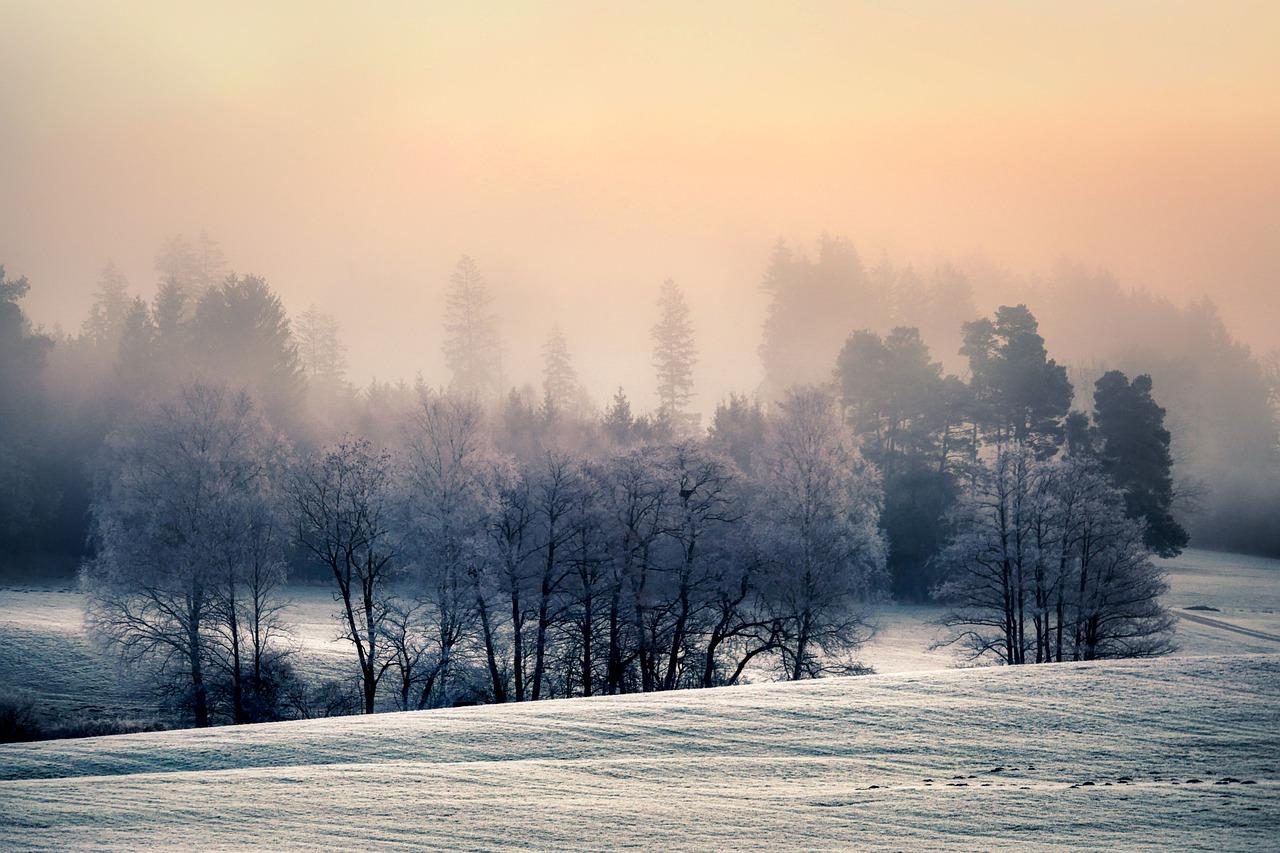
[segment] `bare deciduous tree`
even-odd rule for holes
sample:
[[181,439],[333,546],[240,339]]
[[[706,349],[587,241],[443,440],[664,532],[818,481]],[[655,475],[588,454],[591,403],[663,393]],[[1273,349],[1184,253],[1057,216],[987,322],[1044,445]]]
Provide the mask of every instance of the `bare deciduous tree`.
[[292,482],[291,495],[297,519],[298,540],[310,557],[329,570],[337,587],[333,598],[341,604],[345,638],[353,644],[358,660],[365,714],[374,712],[378,684],[394,659],[383,642],[394,596],[393,585],[397,570],[397,547],[392,528],[392,464],[389,454],[377,451],[365,440],[347,439],[299,466]]

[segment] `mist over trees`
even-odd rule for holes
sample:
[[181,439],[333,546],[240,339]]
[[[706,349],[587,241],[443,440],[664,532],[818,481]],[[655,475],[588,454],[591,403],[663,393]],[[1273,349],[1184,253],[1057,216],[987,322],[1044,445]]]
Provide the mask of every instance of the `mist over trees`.
[[[236,722],[315,714],[715,686],[757,677],[802,678],[862,671],[856,651],[871,633],[870,607],[887,600],[945,603],[953,647],[978,659],[1011,664],[1158,654],[1172,647],[1161,574],[1151,555],[1174,556],[1191,541],[1268,549],[1277,449],[1274,375],[1228,336],[1207,304],[1178,308],[1091,278],[1078,292],[1041,283],[1003,283],[1048,305],[1046,316],[1017,301],[979,317],[965,272],[943,265],[927,275],[883,260],[868,268],[848,242],[823,240],[814,259],[779,244],[764,277],[772,303],[762,335],[763,386],[722,398],[705,430],[693,405],[698,322],[678,285],[662,283],[650,332],[656,410],[638,411],[622,387],[598,410],[583,387],[566,328],[553,324],[541,349],[541,387],[505,385],[500,310],[475,262],[463,257],[449,280],[439,334],[448,376],[356,386],[348,379],[339,319],[312,306],[293,318],[264,278],[230,273],[218,245],[204,235],[195,245],[178,237],[159,252],[154,297],[144,300],[110,264],[101,272],[89,314],[75,336],[41,333],[21,311],[28,283],[0,276],[0,535],[8,562],[80,563],[95,633],[194,723]],[[334,597],[335,628],[351,648],[348,680],[310,684],[299,676],[282,611],[288,578],[326,585]]]
[[[1145,291],[1126,289],[1109,276],[1064,261],[1043,277],[1021,277],[974,262],[937,265],[931,273],[883,262],[867,265],[851,244],[828,237],[818,242],[816,257],[779,243],[761,280],[769,305],[760,352],[765,377],[759,392],[766,403],[791,384],[827,381],[831,366],[852,330],[865,329],[885,336],[897,326],[916,328],[944,370],[964,377],[970,366],[960,323],[979,319],[978,293],[1007,305],[1032,307],[1044,343],[1077,392],[1068,404],[1089,411],[1094,382],[1110,370],[1151,378],[1156,399],[1167,412],[1171,456],[1177,463],[1171,513],[1196,545],[1280,556],[1280,535],[1269,521],[1280,501],[1280,418],[1274,403],[1275,373],[1267,370],[1268,361],[1233,339],[1207,298],[1181,306]],[[1052,380],[1061,398],[1061,378]]]

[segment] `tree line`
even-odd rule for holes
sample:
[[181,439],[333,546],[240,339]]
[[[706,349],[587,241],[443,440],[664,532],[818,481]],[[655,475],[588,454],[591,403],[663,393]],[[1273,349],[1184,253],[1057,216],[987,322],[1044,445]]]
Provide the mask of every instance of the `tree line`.
[[[94,630],[199,724],[339,712],[712,686],[754,677],[800,678],[860,670],[855,652],[868,635],[867,606],[886,597],[944,601],[951,641],[975,657],[1009,664],[1159,653],[1169,646],[1170,621],[1158,604],[1163,581],[1150,555],[1176,553],[1188,539],[1176,516],[1171,437],[1149,377],[1108,372],[1096,382],[1092,412],[1072,411],[1074,391],[1066,369],[1049,356],[1035,316],[1022,304],[961,324],[955,334],[966,375],[946,374],[917,327],[851,331],[821,382],[723,400],[705,431],[692,411],[695,326],[680,287],[664,283],[652,332],[658,410],[637,415],[621,388],[603,411],[595,409],[578,379],[564,330],[552,328],[544,346],[542,393],[505,384],[499,323],[483,277],[470,259],[460,261],[448,287],[442,345],[451,380],[442,386],[347,382],[337,322],[313,308],[292,321],[265,280],[227,273],[214,243],[167,245],[156,298],[144,303],[109,268],[80,336],[57,341],[30,328],[17,305],[26,281],[5,283],[4,345],[20,354],[5,382],[28,395],[17,470],[41,471],[40,442],[69,441],[94,476],[56,499],[69,514],[81,499],[90,523],[84,575]],[[351,649],[353,683],[307,684],[289,650],[285,584],[290,575],[327,583],[335,598],[337,625]],[[10,500],[5,509],[37,529],[38,502]],[[40,396],[39,371],[82,381],[55,383],[65,396]],[[47,427],[62,419],[72,437]]]

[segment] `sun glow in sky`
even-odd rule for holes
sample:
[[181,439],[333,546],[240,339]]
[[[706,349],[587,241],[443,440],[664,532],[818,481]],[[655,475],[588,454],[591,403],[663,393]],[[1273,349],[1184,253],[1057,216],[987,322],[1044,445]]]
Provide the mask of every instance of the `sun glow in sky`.
[[558,317],[594,391],[625,383],[643,402],[649,389],[648,330],[659,281],[671,274],[689,290],[702,345],[703,409],[725,390],[755,385],[763,260],[777,237],[810,243],[822,231],[854,238],[866,256],[920,262],[979,255],[1017,271],[1034,273],[1064,254],[1177,300],[1211,293],[1232,329],[1258,348],[1280,345],[1280,5],[1273,2],[982,2],[294,4],[6,3],[0,8],[0,263],[34,283],[27,307],[39,322],[78,326],[100,268],[112,258],[145,296],[154,288],[152,257],[165,236],[209,231],[238,271],[263,273],[295,312],[314,302],[341,317],[356,378],[440,375],[440,292],[459,254],[474,255],[500,298],[513,363],[536,365],[537,344]]

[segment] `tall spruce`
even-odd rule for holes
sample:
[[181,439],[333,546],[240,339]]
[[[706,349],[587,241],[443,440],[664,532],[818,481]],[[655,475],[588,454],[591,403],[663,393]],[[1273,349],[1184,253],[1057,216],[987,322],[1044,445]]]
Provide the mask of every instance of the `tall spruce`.
[[543,347],[543,410],[548,417],[577,412],[581,407],[583,390],[569,352],[566,338],[559,324],[554,324]]
[[657,375],[657,393],[659,401],[659,413],[667,418],[679,429],[692,429],[696,424],[697,416],[689,413],[688,408],[693,395],[693,369],[697,361],[694,332],[689,309],[682,290],[673,280],[667,279],[662,286],[658,302],[659,318],[651,330],[651,336],[654,343],[654,365]]
[[470,257],[462,256],[451,276],[446,299],[444,324],[445,338],[443,346],[446,365],[452,374],[451,386],[456,392],[494,400],[502,391],[501,363],[501,343],[498,330],[498,319],[492,308],[492,300],[487,283]]

